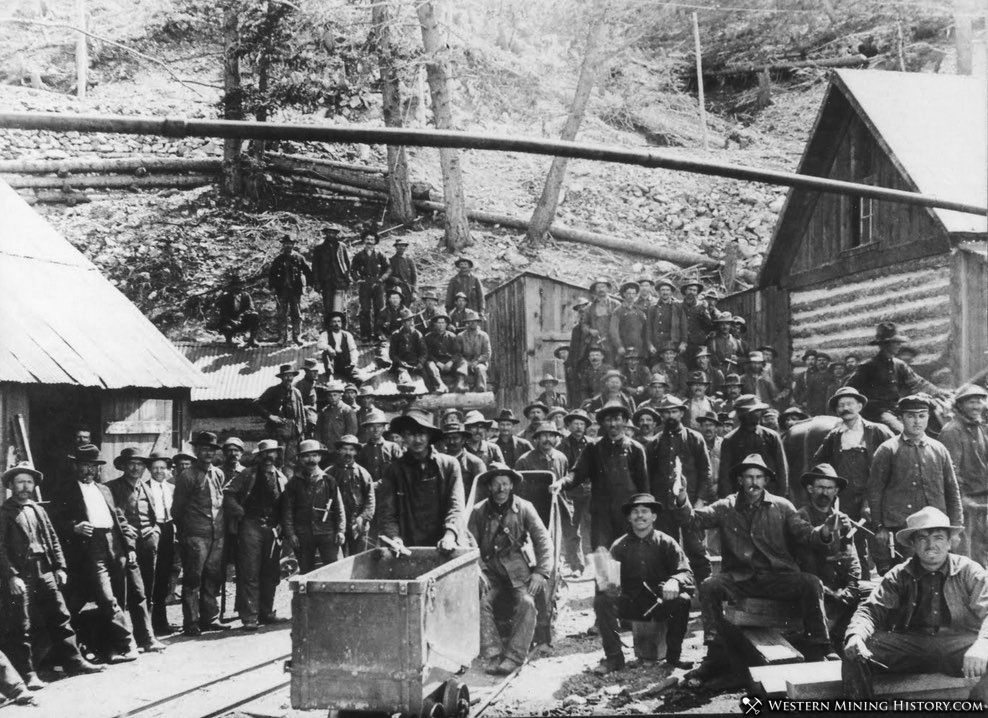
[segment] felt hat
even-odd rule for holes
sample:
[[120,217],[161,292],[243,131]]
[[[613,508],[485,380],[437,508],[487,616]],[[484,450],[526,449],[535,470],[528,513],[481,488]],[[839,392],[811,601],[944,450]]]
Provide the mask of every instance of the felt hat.
[[538,382],[539,386],[544,386],[549,383],[557,385],[561,382],[556,377],[550,373],[546,373],[540,381]]
[[435,289],[429,288],[430,289],[423,290],[420,295],[423,300],[430,299],[434,300],[438,302],[439,298],[437,291]]
[[608,416],[617,413],[622,414],[625,421],[631,419],[631,410],[625,405],[618,401],[610,401],[594,413],[597,424],[601,424],[603,419]]
[[726,425],[730,423],[731,419],[731,414],[726,412],[718,412],[717,417],[721,425]]
[[225,448],[228,446],[233,446],[238,448],[242,450],[242,451],[246,451],[246,447],[243,441],[237,437],[232,436],[224,440],[222,444],[221,448]]
[[661,417],[656,410],[649,406],[645,406],[638,409],[633,413],[632,422],[637,425],[643,415],[650,415],[657,423],[661,421]]
[[540,401],[536,401],[526,406],[523,410],[523,415],[527,418],[529,418],[532,409],[541,409],[546,415],[550,409],[545,403]]
[[398,319],[403,322],[409,320],[415,319],[416,315],[412,313],[410,309],[404,306],[400,311],[398,315]]
[[649,284],[655,287],[655,281],[648,277],[642,277],[636,280],[640,286],[645,284]]
[[384,413],[378,409],[374,409],[368,413],[367,417],[362,421],[361,426],[381,424],[387,425],[389,421]]
[[512,469],[506,465],[500,462],[492,462],[487,470],[479,475],[476,480],[483,484],[489,484],[491,480],[499,476],[508,476],[516,488],[523,480],[522,474]]
[[802,356],[802,361],[806,361],[811,358],[815,358],[817,355],[817,351],[814,349],[807,349]]
[[463,320],[466,323],[477,322],[481,321],[481,317],[477,312],[472,309],[465,309]]
[[550,433],[561,437],[562,433],[556,426],[554,422],[546,421],[539,424],[535,429],[532,436],[536,436],[543,433]]
[[769,405],[762,402],[753,394],[746,394],[737,398],[734,403],[734,410],[739,413],[743,412],[764,411],[770,408]]
[[633,289],[637,292],[640,291],[640,284],[635,281],[625,281],[620,287],[620,294],[624,294],[627,289]]
[[832,374],[836,368],[846,369],[845,365],[843,361],[833,361],[828,365],[828,369]]
[[572,308],[578,312],[583,310],[587,306],[592,303],[589,299],[583,298],[578,298],[574,303]]
[[374,227],[365,227],[360,234],[362,242],[368,239],[372,239],[376,245],[380,240],[377,229]]
[[570,350],[569,345],[563,345],[555,348],[553,352],[553,356],[557,359],[561,359],[561,353],[564,351],[569,352]]
[[689,373],[687,379],[687,385],[698,384],[709,385],[710,382],[705,372],[697,370]]
[[967,399],[977,397],[988,399],[988,392],[985,388],[972,383],[961,386],[956,392],[954,398],[955,405],[960,403]]
[[764,363],[765,359],[764,354],[760,351],[750,351],[746,360],[750,363]]
[[176,462],[180,460],[196,461],[198,458],[189,451],[183,450],[175,453],[172,457],[172,461]]
[[730,468],[730,474],[732,478],[736,478],[745,470],[749,468],[755,468],[763,470],[769,478],[774,478],[776,474],[769,468],[760,454],[753,454],[748,455],[739,463]]
[[650,379],[650,385],[663,385],[667,387],[670,385],[667,378],[664,374],[658,373],[653,373]]
[[567,413],[567,409],[563,407],[559,406],[551,406],[546,418],[551,418],[557,416],[565,416]]
[[685,294],[685,290],[690,287],[696,287],[698,294],[704,292],[704,285],[700,282],[695,280],[686,282],[680,285],[680,289],[681,293]]
[[747,322],[743,317],[735,315],[733,318],[733,323],[739,326],[746,326]]
[[481,412],[476,410],[471,410],[465,415],[463,422],[464,426],[468,427],[482,424],[486,426],[488,422]]
[[913,534],[919,531],[934,529],[944,529],[949,531],[952,536],[962,531],[964,527],[951,525],[949,517],[939,509],[931,506],[927,506],[907,517],[906,522],[906,527],[896,532],[896,542],[905,545],[909,545]]
[[367,397],[376,397],[377,395],[376,391],[373,386],[366,384],[359,387],[357,396],[358,398]]
[[611,378],[617,378],[622,380],[623,383],[624,379],[624,375],[619,371],[615,369],[610,369],[604,373],[602,378],[602,382],[607,380]]
[[222,448],[218,442],[216,433],[208,431],[199,431],[193,438],[191,442],[193,446],[207,446],[218,449]]
[[598,278],[589,285],[589,290],[591,293],[595,292],[597,285],[602,284],[606,286],[608,290],[613,289],[613,283],[609,279],[603,278]]
[[780,418],[783,418],[791,416],[797,421],[805,420],[810,418],[810,415],[799,407],[789,407],[781,412]]
[[594,421],[584,409],[575,409],[564,415],[564,425],[567,426],[574,420],[583,420],[588,426]]
[[907,336],[899,334],[896,325],[892,322],[881,322],[876,326],[875,335],[875,339],[868,343],[872,345],[879,345],[884,343],[897,342],[904,343],[910,341]]
[[327,321],[335,317],[340,319],[344,327],[347,322],[347,318],[345,312],[337,311],[332,311],[327,314]]
[[771,352],[773,356],[777,356],[778,354],[777,350],[773,346],[769,345],[763,345],[757,348],[764,353]]
[[148,458],[141,452],[141,450],[135,447],[124,447],[113,461],[113,466],[118,470],[123,470],[123,465],[132,460],[136,460],[144,463]]
[[814,466],[809,470],[802,474],[800,480],[804,487],[808,487],[818,478],[830,479],[836,482],[839,490],[845,489],[848,485],[848,480],[838,475],[834,467],[828,463],[821,463]]
[[298,447],[297,454],[300,456],[307,453],[318,453],[325,458],[330,453],[320,441],[313,439],[307,439],[300,442]]
[[659,403],[658,405],[654,407],[656,411],[671,410],[678,409],[685,410],[686,406],[685,402],[677,397],[672,395],[666,395]]
[[454,295],[454,300],[458,298],[468,299],[466,293],[462,292],[456,292]]
[[897,401],[896,408],[900,413],[912,411],[930,410],[933,405],[932,398],[928,395],[924,393],[919,393],[903,397]]
[[723,424],[716,412],[710,411],[706,411],[694,417],[694,422],[699,423],[704,421],[713,423],[719,426]]
[[443,425],[443,435],[446,436],[458,434],[468,438],[472,435],[466,428],[464,424],[457,422],[451,422]]
[[664,286],[668,287],[675,292],[676,288],[673,282],[665,278],[663,278],[656,281],[655,285],[657,289]]
[[404,301],[404,294],[400,287],[394,286],[386,290],[385,294],[388,296],[393,295],[398,295]]
[[732,324],[734,320],[733,315],[729,312],[722,312],[716,316],[713,320],[713,324]]
[[653,495],[649,493],[641,493],[632,495],[630,499],[620,507],[625,516],[630,515],[633,508],[637,506],[646,506],[656,513],[662,512],[663,506],[657,501]]
[[625,361],[632,359],[640,359],[641,356],[637,348],[631,347],[626,350],[624,357]]
[[836,405],[841,398],[848,397],[852,397],[864,405],[868,403],[868,398],[852,387],[848,386],[845,386],[838,389],[830,398],[827,405],[832,413],[835,409]]
[[515,424],[520,423],[520,420],[515,417],[513,410],[506,408],[500,410],[498,414],[494,417],[494,421],[498,422],[498,423],[506,421]]
[[827,361],[831,361],[831,356],[827,353],[822,351],[818,351],[815,358],[818,359],[823,359]]
[[303,363],[303,370],[311,370],[318,371],[319,367],[319,361],[314,358],[306,358]]
[[251,463],[255,463],[263,454],[270,452],[277,452],[278,455],[277,462],[281,461],[284,455],[284,447],[281,446],[276,439],[263,439],[257,444],[253,453],[250,458]]
[[740,375],[734,373],[730,373],[726,375],[725,380],[722,386],[724,387],[731,386],[742,386]]
[[42,483],[44,476],[41,471],[36,470],[31,462],[27,461],[21,461],[13,467],[7,470],[0,476],[0,480],[5,487],[16,475],[23,474],[29,474],[34,480],[36,485]]
[[471,269],[475,266],[473,261],[469,258],[464,256],[460,256],[454,261],[454,266],[459,267],[463,264],[467,264]]
[[286,363],[280,365],[277,374],[280,377],[287,374],[288,375],[295,376],[299,373],[299,369],[297,371],[292,363]]
[[715,288],[712,288],[703,293],[703,298],[708,299],[712,299],[718,302],[722,297]]
[[148,470],[155,461],[164,461],[169,469],[173,466],[173,458],[160,451],[152,451],[145,460],[145,464]]
[[659,348],[659,353],[663,354],[667,352],[671,352],[677,355],[679,354],[679,350],[678,346],[674,343],[669,343],[664,345]]
[[694,359],[705,357],[712,357],[709,351],[706,347],[702,347],[694,356]]
[[429,323],[431,324],[435,323],[439,319],[444,319],[448,324],[450,320],[449,315],[444,312],[438,312],[430,318]]
[[399,434],[406,430],[417,431],[426,431],[433,442],[437,441],[442,438],[443,434],[442,430],[435,426],[431,415],[426,412],[416,409],[412,409],[403,414],[392,419],[389,425],[389,431]]
[[361,444],[356,436],[348,434],[340,437],[335,443],[335,449],[338,450],[344,446],[352,446],[358,450],[361,448]]

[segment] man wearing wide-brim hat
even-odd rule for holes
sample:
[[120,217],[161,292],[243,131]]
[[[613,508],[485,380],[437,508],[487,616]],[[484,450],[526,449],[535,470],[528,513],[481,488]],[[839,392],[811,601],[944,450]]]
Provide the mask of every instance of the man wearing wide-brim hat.
[[333,453],[331,457],[335,455],[335,444],[343,435],[356,435],[359,430],[356,411],[342,400],[345,387],[342,381],[332,380],[322,387],[326,398],[326,404],[320,409],[316,432],[316,438]]
[[454,391],[465,391],[468,373],[466,363],[462,358],[457,334],[449,329],[449,316],[444,312],[436,312],[429,321],[429,326],[424,338],[426,357],[423,376],[427,388],[430,392],[445,393],[450,390],[443,378],[443,375],[455,377]]
[[[369,472],[375,488],[375,507],[380,507],[382,503],[381,494],[384,473],[389,465],[402,455],[402,448],[395,442],[384,438],[384,433],[389,424],[389,420],[381,410],[375,408],[364,420],[360,428],[365,434],[365,438],[356,459],[357,463]],[[377,535],[379,522],[377,518],[379,512],[376,508],[375,513],[377,515],[371,525],[371,539]]]
[[455,297],[457,293],[463,293],[466,298],[466,308],[472,309],[482,316],[485,310],[485,300],[483,288],[479,278],[473,274],[474,263],[470,258],[463,256],[456,258],[455,265],[457,272],[450,280],[447,287],[445,307],[448,313],[455,307]]
[[32,650],[32,632],[42,628],[46,629],[52,644],[51,654],[68,674],[93,673],[103,670],[85,660],[79,651],[69,612],[61,591],[67,580],[67,565],[58,536],[45,508],[35,502],[36,489],[45,477],[28,462],[22,462],[2,473],[2,487],[11,491],[11,495],[0,507],[0,584],[5,596],[6,625],[4,650],[30,690],[37,690],[47,685],[38,677]]
[[751,454],[734,464],[729,471],[736,488],[732,494],[701,508],[695,508],[690,501],[685,482],[676,480],[671,493],[676,495],[674,514],[681,526],[694,530],[717,529],[720,537],[722,561],[720,572],[700,583],[699,592],[704,631],[704,643],[708,645],[708,655],[697,676],[702,678],[726,661],[723,625],[722,601],[742,597],[759,597],[798,601],[804,623],[807,660],[819,659],[832,653],[823,601],[823,588],[819,577],[801,571],[792,551],[796,545],[826,546],[834,541],[832,524],[825,523],[816,529],[799,516],[790,501],[766,490],[766,485],[774,473],[759,454]]
[[475,310],[467,309],[464,316],[464,329],[458,336],[460,355],[466,366],[467,378],[472,381],[472,389],[477,392],[487,392],[488,370],[492,356],[492,352],[490,338],[486,331],[480,329],[481,317]]
[[614,310],[609,327],[609,341],[615,352],[614,358],[616,362],[620,363],[627,351],[633,348],[640,355],[645,354],[646,315],[636,304],[640,288],[637,282],[631,281],[622,284],[620,288],[621,304]]
[[318,440],[306,440],[300,443],[298,457],[299,469],[288,483],[283,497],[281,524],[286,540],[292,548],[299,565],[300,574],[306,574],[315,569],[317,552],[324,566],[335,562],[346,539],[346,522],[342,495],[336,481],[320,467],[320,462],[327,459],[329,452]]
[[581,407],[590,414],[594,414],[605,405],[616,402],[625,405],[631,415],[636,408],[635,400],[625,391],[625,383],[623,374],[618,370],[610,369],[603,374],[600,392],[584,403]]
[[[836,652],[842,651],[844,633],[857,605],[863,596],[859,586],[862,575],[862,566],[855,547],[846,535],[853,529],[844,510],[844,496],[849,482],[828,463],[819,463],[801,475],[800,482],[808,497],[807,503],[797,511],[797,515],[815,527],[829,521],[839,533],[834,545],[823,548],[802,545],[797,548],[796,556],[802,570],[819,576],[824,588],[824,603]],[[855,533],[863,533],[858,528]]]
[[280,383],[265,390],[253,404],[256,412],[265,419],[265,434],[278,440],[285,449],[286,469],[289,477],[294,465],[295,448],[300,440],[305,436],[308,414],[302,395],[292,382],[298,373],[293,364],[286,363],[279,366],[277,374]]
[[145,463],[148,474],[145,482],[152,501],[160,530],[157,556],[154,567],[154,573],[150,580],[145,579],[145,590],[150,599],[152,629],[156,636],[167,635],[179,631],[181,627],[170,624],[167,617],[167,604],[172,591],[173,571],[177,579],[177,538],[171,512],[173,503],[174,485],[171,480],[174,461],[167,453],[155,450],[149,453]]
[[[537,610],[535,599],[546,587],[553,570],[553,557],[550,535],[531,502],[516,496],[516,489],[522,480],[522,474],[496,462],[476,479],[486,485],[490,497],[479,502],[470,513],[468,528],[480,548],[483,591],[481,603],[481,653],[490,674],[509,675],[525,661],[536,629]],[[495,622],[494,607],[508,598],[513,606],[510,634],[507,641],[503,643]],[[534,550],[535,566],[531,566],[523,548],[529,541]]]
[[[829,411],[840,418],[841,422],[827,433],[812,458],[812,462],[831,465],[848,483],[848,488],[841,495],[841,509],[856,521],[865,517],[870,470],[877,448],[893,436],[891,430],[883,424],[869,421],[861,417],[862,410],[867,403],[867,398],[851,387],[842,387],[831,396],[828,403]],[[862,531],[857,531],[854,539],[864,578],[870,578],[870,548],[867,535]]]
[[881,322],[876,328],[875,339],[868,343],[878,346],[878,353],[873,357],[861,363],[846,384],[860,391],[869,401],[862,415],[867,419],[884,423],[896,432],[902,432],[902,425],[894,413],[896,402],[905,394],[926,393],[938,398],[948,398],[949,394],[918,375],[910,366],[895,356],[898,349],[910,339],[899,332],[895,324],[891,322]]
[[646,492],[649,482],[646,466],[645,451],[641,444],[627,437],[625,429],[631,418],[631,411],[623,403],[613,402],[597,411],[595,418],[601,429],[601,435],[597,442],[589,445],[584,449],[574,468],[571,476],[559,480],[553,484],[554,490],[571,489],[589,482],[593,499],[590,509],[591,521],[591,550],[601,547],[608,548],[615,539],[627,531],[627,520],[620,507],[634,494]]
[[465,428],[469,434],[465,444],[465,450],[480,459],[487,468],[493,463],[505,464],[503,453],[496,443],[488,440],[488,432],[494,423],[486,419],[480,411],[472,410],[465,415],[463,422]]
[[535,429],[545,421],[548,415],[549,407],[541,401],[535,401],[524,407],[523,412],[524,417],[529,420],[529,424],[519,436],[527,441],[534,443],[535,433]]
[[395,253],[389,259],[390,274],[387,281],[387,286],[396,286],[402,289],[409,303],[415,301],[417,285],[417,268],[414,261],[405,254],[409,244],[405,239],[397,238],[394,244]]
[[[765,357],[762,351],[752,351],[747,353],[747,360],[741,377],[742,393],[755,395],[760,401],[770,405],[774,403],[779,392],[769,375],[765,374]],[[823,390],[825,395],[826,389],[826,383]],[[817,413],[825,413],[821,411]],[[809,410],[814,413],[812,409]]]
[[922,506],[931,506],[947,514],[954,525],[964,526],[964,514],[960,491],[950,453],[942,443],[926,434],[932,403],[931,398],[924,394],[906,396],[898,401],[897,407],[903,426],[902,433],[882,443],[875,451],[870,469],[868,483],[868,503],[871,509],[873,525],[877,527],[874,543],[876,567],[881,575],[897,562],[888,550],[891,536],[905,525],[906,518]]
[[242,278],[237,272],[229,275],[227,284],[223,289],[217,301],[218,318],[218,329],[223,335],[228,346],[234,346],[234,338],[239,334],[243,333],[247,334],[246,347],[257,347],[256,335],[260,322],[251,294],[246,289]]
[[344,547],[347,555],[353,555],[368,549],[366,539],[376,511],[376,496],[372,478],[369,472],[355,461],[361,447],[356,435],[344,435],[335,443],[336,460],[327,470],[327,474],[334,479],[341,493],[346,521],[346,540]]
[[532,442],[514,433],[517,426],[521,421],[515,417],[513,410],[504,407],[494,418],[498,434],[494,442],[503,455],[505,464],[513,468],[519,457],[533,448]]
[[604,351],[606,361],[613,362],[616,348],[611,343],[611,325],[614,313],[621,304],[608,294],[614,287],[610,281],[604,278],[600,278],[590,284],[589,290],[594,299],[581,311],[580,320],[584,329],[585,345],[599,344]]
[[[573,574],[581,574],[585,569],[584,544],[589,548],[589,514],[590,488],[587,483],[582,486],[562,493],[564,503],[570,511],[570,520],[564,520],[562,524],[564,548],[567,564]],[[566,456],[569,466],[574,468],[585,448],[591,443],[586,434],[594,419],[581,409],[574,409],[563,417],[564,425],[568,433],[564,436],[556,448]]]
[[378,324],[380,314],[384,305],[384,283],[390,275],[390,268],[386,256],[376,248],[380,239],[374,234],[363,237],[362,249],[354,255],[351,265],[351,276],[357,284],[358,294],[360,334],[365,341],[370,341]]
[[632,422],[635,427],[635,433],[633,438],[643,444],[654,436],[659,431],[661,419],[657,410],[650,406],[644,406],[637,409],[632,416]]
[[[663,512],[662,504],[649,493],[633,495],[622,507],[629,520],[630,530],[614,542],[609,551],[611,558],[620,563],[620,594],[616,600],[604,593],[597,593],[594,602],[595,613],[605,655],[595,672],[602,674],[623,668],[625,664],[619,632],[618,618],[631,621],[633,643],[636,660],[640,665],[651,665],[662,658],[669,667],[679,667],[683,640],[686,634],[690,607],[690,595],[695,592],[694,577],[685,554],[675,540],[656,527],[656,520]],[[664,630],[667,650],[664,656],[658,655],[658,644],[662,640],[659,630]]]
[[438,451],[435,445],[443,436],[442,430],[436,427],[429,413],[413,409],[392,420],[389,429],[401,436],[406,448],[404,455],[391,463],[385,471],[380,494],[381,504],[376,511],[380,534],[410,546],[437,546],[441,552],[451,552],[462,540],[464,493],[460,467],[455,459]]
[[714,366],[726,372],[728,371],[728,360],[736,361],[738,357],[744,354],[744,343],[730,332],[733,326],[733,316],[728,312],[719,313],[710,320],[715,333],[707,341],[706,348],[711,356],[711,361]]
[[566,395],[556,391],[560,383],[558,378],[551,373],[547,373],[537,382],[543,390],[537,397],[536,401],[544,404],[548,407],[560,407],[567,408],[568,404]]
[[790,492],[788,477],[788,464],[780,435],[775,431],[760,424],[762,414],[771,407],[751,395],[741,395],[733,402],[733,408],[737,413],[739,423],[738,427],[726,435],[722,443],[718,482],[718,496],[722,498],[734,492],[734,482],[730,474],[731,467],[750,454],[759,454],[772,470],[773,475],[768,488],[777,496],[788,497]]
[[909,515],[896,535],[898,546],[908,548],[913,557],[892,568],[855,612],[845,637],[845,659],[842,666],[843,696],[854,699],[875,697],[872,676],[879,663],[894,674],[941,673],[977,680],[968,697],[973,700],[988,701],[988,572],[975,561],[953,552],[950,548],[963,528],[935,507],[926,507]]
[[554,481],[564,478],[570,469],[569,462],[565,454],[558,450],[556,446],[562,438],[562,433],[552,421],[546,421],[536,427],[534,433],[534,448],[520,457],[514,468],[520,471],[551,471]]
[[403,307],[398,314],[401,324],[400,328],[391,333],[389,340],[389,357],[391,364],[391,371],[396,384],[411,382],[411,371],[422,372],[427,360],[427,351],[425,342],[421,333],[414,328],[415,316],[408,307]]
[[285,344],[289,344],[290,336],[296,345],[301,346],[301,301],[306,285],[313,285],[313,275],[311,267],[301,254],[296,251],[296,239],[286,234],[282,239],[282,253],[276,256],[269,267],[268,278],[271,289],[277,300],[279,321]]
[[323,235],[323,242],[315,247],[312,254],[313,285],[321,292],[324,322],[328,323],[329,313],[345,310],[348,289],[352,283],[351,273],[352,261],[346,242],[341,242],[339,229],[335,227],[324,227],[322,231]]
[[218,596],[225,579],[222,562],[225,533],[225,519],[223,507],[224,474],[213,462],[220,449],[215,432],[201,431],[192,440],[196,461],[192,467],[176,476],[172,513],[180,543],[183,569],[182,592],[184,634],[198,637],[203,631],[224,630],[228,627],[220,623]]
[[686,319],[682,309],[682,303],[674,297],[675,286],[670,281],[663,279],[658,282],[656,286],[658,294],[657,302],[648,310],[645,333],[645,339],[647,355],[654,358],[665,346],[672,345],[679,351],[685,350],[686,324]]
[[279,563],[281,542],[277,530],[281,523],[284,497],[289,479],[279,470],[285,452],[275,439],[264,439],[258,443],[246,469],[238,474],[224,489],[224,508],[233,533],[237,533],[237,610],[245,631],[257,630],[259,623],[268,624],[278,622],[274,606],[274,595],[280,579]]
[[707,336],[711,329],[707,304],[699,297],[705,287],[698,281],[688,281],[680,286],[682,297],[682,309],[685,319],[685,335],[686,347],[682,354],[688,368],[693,368],[693,358],[700,348],[706,345]]
[[305,432],[306,438],[311,437],[317,418],[317,393],[315,387],[318,380],[320,365],[318,360],[314,358],[306,358],[303,362],[302,371],[304,376],[294,383],[294,388],[298,390],[302,397],[306,413]]
[[964,507],[965,527],[960,552],[973,557],[988,557],[988,433],[984,421],[984,412],[988,395],[988,389],[970,383],[959,388],[954,395],[954,416],[941,430],[938,438],[950,453],[955,469]]
[[486,465],[482,459],[466,450],[466,442],[473,435],[460,421],[450,421],[443,424],[443,436],[442,451],[454,458],[459,463],[465,498],[465,505],[468,511],[472,507],[477,489],[475,482],[476,477],[485,471]]

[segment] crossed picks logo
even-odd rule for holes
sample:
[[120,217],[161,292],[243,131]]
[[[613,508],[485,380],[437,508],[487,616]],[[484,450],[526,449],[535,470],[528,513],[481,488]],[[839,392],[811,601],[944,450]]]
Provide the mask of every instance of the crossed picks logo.
[[761,699],[756,696],[743,696],[740,700],[740,705],[743,715],[757,716],[761,713],[763,703]]

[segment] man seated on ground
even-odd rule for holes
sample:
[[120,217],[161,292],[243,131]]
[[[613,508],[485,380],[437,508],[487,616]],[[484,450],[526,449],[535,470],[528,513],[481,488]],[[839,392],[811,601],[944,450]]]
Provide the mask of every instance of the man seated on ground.
[[[862,573],[861,565],[852,538],[842,531],[829,547],[824,548],[801,546],[797,548],[797,559],[802,570],[819,577],[823,585],[825,610],[836,651],[841,650],[845,630],[861,598],[858,586]],[[816,527],[828,522],[835,526],[845,514],[837,510],[837,496],[848,487],[848,480],[838,475],[831,465],[823,463],[815,466],[801,476],[801,482],[809,497],[808,503],[797,511],[797,515]]]
[[422,336],[414,327],[415,317],[408,308],[403,308],[400,313],[401,327],[390,335],[389,357],[391,362],[391,370],[396,384],[407,384],[412,382],[410,371],[421,372],[427,360],[427,354],[426,345]]
[[[481,579],[483,592],[481,604],[481,649],[488,674],[509,675],[524,662],[535,632],[537,615],[535,597],[545,589],[553,568],[553,557],[550,536],[534,506],[530,502],[515,495],[515,491],[522,481],[522,474],[496,462],[476,479],[486,485],[491,497],[478,503],[471,513],[467,527],[478,544],[481,556]],[[505,597],[510,597],[513,607],[510,633],[505,646],[498,631],[494,617],[494,606]],[[534,549],[536,566],[531,567],[523,547],[530,541]]]
[[597,593],[594,602],[595,614],[603,645],[605,656],[597,672],[604,673],[623,668],[625,664],[619,632],[619,619],[631,621],[635,657],[639,663],[652,664],[658,660],[657,645],[661,641],[655,621],[665,622],[666,646],[665,663],[679,668],[683,641],[687,630],[690,605],[689,595],[694,592],[694,579],[686,557],[679,545],[673,538],[655,528],[655,521],[663,506],[650,494],[642,493],[633,496],[622,508],[630,523],[631,530],[616,540],[610,548],[610,556],[620,563],[620,595],[616,603],[605,593]]
[[909,547],[914,556],[891,569],[867,599],[858,606],[846,634],[842,670],[845,697],[866,699],[874,696],[872,674],[880,664],[891,673],[919,673],[940,672],[979,680],[969,693],[972,700],[988,700],[988,576],[984,568],[971,559],[951,552],[951,545],[963,528],[938,509],[928,506],[908,516],[905,527],[896,533],[898,544]]
[[459,334],[465,327],[466,312],[469,311],[467,295],[461,291],[455,294],[453,306],[448,310],[450,329],[455,333]]
[[627,407],[630,414],[636,410],[636,403],[624,389],[624,377],[618,370],[610,370],[603,375],[603,383],[601,391],[586,402],[581,408],[590,414],[594,414],[607,404],[617,402]]
[[459,353],[459,343],[456,334],[448,329],[449,317],[444,313],[436,313],[431,318],[429,331],[424,337],[427,354],[425,365],[424,379],[430,392],[447,393],[449,389],[442,375],[455,376],[456,382],[454,390],[458,392],[466,391],[467,367]]
[[245,288],[244,282],[238,274],[231,274],[227,286],[219,297],[218,304],[219,315],[218,324],[220,331],[224,336],[228,346],[233,346],[235,337],[244,332],[247,336],[246,347],[257,347],[256,335],[259,325],[259,315],[255,309],[251,295]]
[[375,327],[376,337],[379,341],[387,342],[392,334],[400,329],[402,325],[402,312],[404,308],[404,297],[400,289],[393,288],[387,292],[386,304],[378,316],[377,323]]
[[477,392],[487,392],[488,371],[491,355],[491,347],[489,335],[484,331],[480,329],[481,317],[476,311],[470,309],[465,312],[464,318],[465,328],[458,336],[459,344],[459,353],[466,365],[466,374],[473,384],[472,389]]
[[674,481],[675,517],[681,526],[693,529],[718,529],[722,556],[721,572],[703,581],[698,587],[707,656],[692,678],[703,680],[725,665],[727,659],[722,602],[729,599],[756,597],[798,601],[806,633],[805,657],[810,661],[833,657],[825,614],[822,583],[818,577],[800,570],[790,548],[794,544],[827,545],[833,541],[832,523],[826,522],[816,529],[800,517],[787,499],[769,493],[765,488],[774,473],[759,455],[753,453],[731,468],[730,475],[739,490],[700,509],[693,508],[688,496],[686,482],[679,478]]

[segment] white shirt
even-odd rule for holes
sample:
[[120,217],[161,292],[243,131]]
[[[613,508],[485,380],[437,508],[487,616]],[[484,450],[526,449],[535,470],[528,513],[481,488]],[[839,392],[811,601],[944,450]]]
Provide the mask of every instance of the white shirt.
[[846,423],[842,423],[841,440],[841,449],[845,450],[859,447],[864,445],[863,434],[864,427],[860,416],[857,416],[853,425],[849,428]]
[[170,516],[168,508],[166,505],[166,499],[164,489],[160,482],[152,478],[149,482],[149,492],[152,498],[154,511],[159,523],[164,523]]
[[95,483],[89,483],[79,482],[79,484],[86,507],[87,514],[89,522],[97,529],[112,529],[114,524],[110,510],[103,495]]

